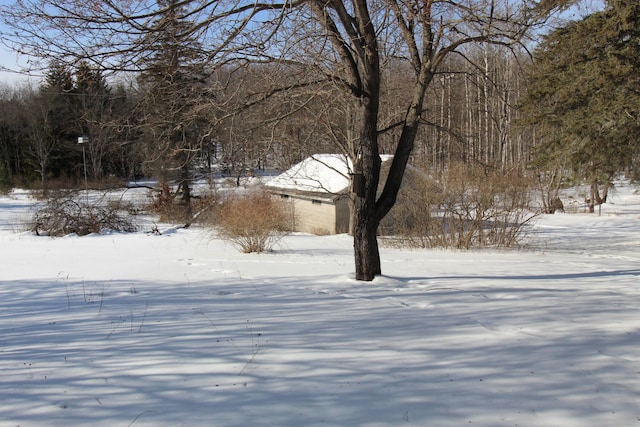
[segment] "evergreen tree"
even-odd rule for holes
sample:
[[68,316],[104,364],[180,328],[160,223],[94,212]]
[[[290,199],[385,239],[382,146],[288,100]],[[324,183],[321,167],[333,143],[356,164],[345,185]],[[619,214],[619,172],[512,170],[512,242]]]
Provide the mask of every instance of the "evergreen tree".
[[542,168],[559,159],[591,183],[590,211],[594,211],[594,205],[606,200],[599,195],[599,184],[608,181],[614,173],[631,166],[637,158],[640,141],[640,3],[635,0],[611,0],[604,11],[596,13],[549,34],[534,52],[534,61],[524,108],[529,123],[535,125],[542,142],[537,159]]
[[173,0],[157,0],[162,12],[153,26],[153,30],[146,35],[143,42],[148,55],[141,65],[143,70],[138,80],[142,93],[141,110],[144,114],[144,128],[153,170],[165,184],[176,172],[187,219],[191,214],[191,182],[193,174],[193,162],[200,151],[202,111],[205,77],[205,61],[196,36],[196,27],[184,17],[188,14],[188,2]]
[[39,89],[29,100],[32,113],[30,120],[30,143],[42,184],[45,188],[47,177],[57,178],[66,174],[78,164],[80,159],[76,145],[77,137],[77,109],[74,104],[77,100],[75,96],[75,89],[72,70],[65,63],[53,60],[50,65],[44,80]]
[[0,87],[0,192],[7,191],[14,185],[14,180],[18,175],[22,173],[21,164],[24,149],[25,129],[25,112],[23,107],[23,100],[20,91],[16,90],[11,90],[7,87]]

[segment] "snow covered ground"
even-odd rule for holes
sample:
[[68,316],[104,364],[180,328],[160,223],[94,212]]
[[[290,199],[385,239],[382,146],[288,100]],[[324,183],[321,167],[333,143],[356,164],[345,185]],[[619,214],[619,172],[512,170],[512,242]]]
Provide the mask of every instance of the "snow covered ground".
[[159,236],[142,232],[53,239],[22,232],[22,221],[32,201],[19,191],[0,199],[0,426],[413,426],[640,426],[640,196],[632,186],[620,186],[599,216],[584,214],[559,214],[540,217],[531,230],[532,250],[508,252],[382,249],[384,276],[369,284],[353,281],[352,240],[346,235],[320,237],[298,234],[287,237],[274,253],[246,255],[197,228],[172,231]]

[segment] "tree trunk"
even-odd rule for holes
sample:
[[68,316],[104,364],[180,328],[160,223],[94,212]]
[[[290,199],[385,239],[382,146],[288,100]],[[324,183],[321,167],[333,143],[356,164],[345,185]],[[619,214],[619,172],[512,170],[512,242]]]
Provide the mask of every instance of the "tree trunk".
[[357,174],[362,174],[362,182],[360,188],[355,189],[354,198],[353,233],[356,280],[367,281],[373,280],[376,275],[381,275],[381,264],[377,238],[377,231],[379,220],[376,211],[376,199],[381,167],[381,159],[378,151],[377,132],[378,102],[378,91],[374,87],[373,96],[362,101],[362,115],[363,119],[359,142],[360,146],[360,158],[355,162],[354,169]]
[[381,264],[377,238],[377,229],[378,225],[372,220],[373,216],[365,214],[367,210],[367,206],[356,201],[356,210],[354,230],[354,252],[356,271],[356,280],[365,281],[372,281],[376,276],[381,274]]
[[591,184],[590,187],[590,196],[588,200],[588,212],[590,213],[594,213],[595,211],[595,206],[597,194],[597,184],[595,179],[593,179]]
[[181,175],[179,187],[181,188],[182,192],[182,202],[184,209],[184,213],[186,221],[191,221],[193,213],[191,201],[192,197],[191,192],[191,187],[190,183],[191,179],[191,175],[188,161],[181,166]]
[[[376,211],[376,199],[381,167],[378,142],[378,120],[380,100],[380,85],[381,81],[379,53],[376,32],[370,17],[366,0],[355,0],[354,5],[359,36],[353,40],[355,45],[360,47],[357,53],[357,66],[353,68],[354,76],[359,76],[358,91],[361,124],[358,141],[359,146],[354,150],[358,157],[354,161],[354,173],[362,176],[362,184],[354,193],[354,254],[356,279],[362,281],[370,281],[382,272],[377,239],[377,230],[380,220]],[[352,25],[345,15],[341,15],[348,25]]]

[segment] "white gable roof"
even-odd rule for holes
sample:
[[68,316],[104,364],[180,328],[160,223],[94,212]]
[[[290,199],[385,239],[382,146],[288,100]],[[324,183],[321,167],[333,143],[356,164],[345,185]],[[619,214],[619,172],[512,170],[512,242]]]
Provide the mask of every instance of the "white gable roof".
[[350,160],[347,156],[338,154],[318,154],[309,157],[301,162],[295,165],[280,175],[269,180],[266,184],[267,186],[304,192],[314,192],[334,194],[345,191],[349,185],[349,174],[352,169],[352,165]]
[[[266,182],[265,186],[301,192],[311,192],[318,193],[337,194],[346,192],[350,184],[350,179],[349,175],[352,171],[352,163],[348,156],[340,154],[317,154],[309,157],[289,169],[278,176],[273,178]],[[392,159],[393,155],[381,155],[382,162],[386,162]]]

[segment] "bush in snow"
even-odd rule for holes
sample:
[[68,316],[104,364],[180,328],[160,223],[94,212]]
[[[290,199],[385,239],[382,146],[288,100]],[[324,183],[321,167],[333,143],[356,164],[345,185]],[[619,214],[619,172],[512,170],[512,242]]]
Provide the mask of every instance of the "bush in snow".
[[267,194],[259,192],[251,192],[243,194],[234,193],[226,198],[219,204],[215,214],[217,228],[220,236],[238,246],[242,252],[247,253],[269,251],[287,232],[288,216],[282,204]]
[[511,247],[517,244],[523,233],[524,227],[537,213],[531,206],[530,180],[519,172],[494,170],[472,165],[454,164],[443,175],[437,185],[428,179],[421,185],[409,186],[409,193],[403,195],[402,202],[395,206],[384,223],[386,234],[393,234],[393,238],[386,240],[394,245],[413,247],[436,247],[466,249],[480,247]]
[[42,204],[37,205],[31,221],[31,228],[37,235],[60,236],[72,234],[76,234],[81,236],[93,233],[100,233],[106,231],[132,232],[137,230],[132,217],[127,209],[121,202],[113,201],[102,203],[88,204],[81,201],[82,197],[76,192],[56,192]]

